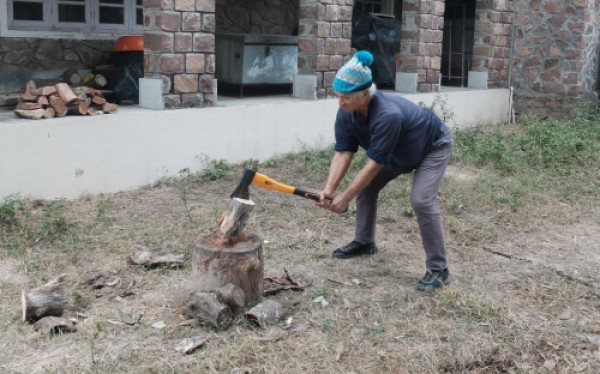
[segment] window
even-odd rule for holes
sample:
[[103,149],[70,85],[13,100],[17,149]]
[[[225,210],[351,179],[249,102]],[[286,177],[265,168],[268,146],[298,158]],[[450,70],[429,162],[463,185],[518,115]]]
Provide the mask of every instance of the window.
[[13,30],[66,31],[113,32],[117,31],[128,32],[139,32],[143,30],[143,7],[142,0],[23,0],[7,0],[9,29]]

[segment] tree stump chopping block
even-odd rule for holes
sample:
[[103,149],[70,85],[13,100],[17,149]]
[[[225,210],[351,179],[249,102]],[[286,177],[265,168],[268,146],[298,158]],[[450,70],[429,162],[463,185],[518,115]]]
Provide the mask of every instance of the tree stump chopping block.
[[244,293],[246,302],[261,301],[263,294],[264,265],[262,247],[262,241],[255,235],[243,233],[224,241],[221,234],[209,234],[198,238],[195,243],[192,258],[192,277],[195,288],[199,291],[213,291],[230,283],[239,287]]

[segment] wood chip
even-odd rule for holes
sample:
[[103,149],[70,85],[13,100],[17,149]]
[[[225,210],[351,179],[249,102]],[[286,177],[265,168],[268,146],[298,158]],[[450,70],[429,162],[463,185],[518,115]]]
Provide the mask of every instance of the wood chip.
[[184,354],[188,354],[191,353],[198,348],[205,344],[208,339],[207,337],[195,336],[190,338],[186,338],[177,343],[175,347],[175,350]]

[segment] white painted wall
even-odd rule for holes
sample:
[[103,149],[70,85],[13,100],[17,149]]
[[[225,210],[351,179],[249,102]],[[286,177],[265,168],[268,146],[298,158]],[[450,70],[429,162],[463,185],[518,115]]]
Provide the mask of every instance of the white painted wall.
[[[51,198],[76,198],[86,193],[95,194],[130,189],[155,182],[162,177],[178,175],[181,169],[202,170],[202,157],[217,160],[223,159],[233,163],[251,159],[263,161],[276,155],[300,150],[304,147],[325,147],[333,142],[333,123],[338,106],[336,99],[314,100],[303,100],[284,97],[220,101],[217,107],[160,111],[122,106],[116,114],[91,117],[69,116],[47,120],[24,120],[11,116],[0,116],[0,199],[18,192],[22,197]],[[489,124],[505,122],[508,117],[509,90],[443,92],[455,114],[450,126],[466,126],[478,123]],[[406,95],[411,100],[430,104],[436,95]]]

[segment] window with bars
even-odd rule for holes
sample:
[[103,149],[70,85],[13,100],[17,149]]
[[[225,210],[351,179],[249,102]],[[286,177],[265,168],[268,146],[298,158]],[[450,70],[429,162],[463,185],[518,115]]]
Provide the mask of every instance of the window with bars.
[[8,28],[12,30],[59,31],[72,31],[109,32],[138,33],[143,30],[143,0],[13,0],[7,0]]

